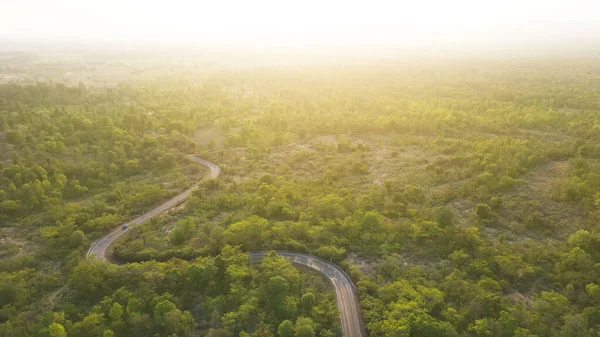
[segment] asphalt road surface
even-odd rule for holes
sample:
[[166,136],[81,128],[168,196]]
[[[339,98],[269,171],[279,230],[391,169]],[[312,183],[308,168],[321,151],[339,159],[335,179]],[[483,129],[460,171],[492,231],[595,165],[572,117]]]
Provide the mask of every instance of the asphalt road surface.
[[[146,221],[159,214],[164,212],[181,203],[188,197],[196,186],[191,187],[155,208],[131,221],[121,225],[108,234],[104,237],[94,243],[89,249],[87,253],[88,256],[94,256],[103,260],[107,260],[106,252],[108,247],[117,239],[131,228]],[[217,178],[220,174],[220,169],[217,165],[194,156],[189,156],[192,160],[209,168],[211,178]],[[129,228],[123,229],[123,225],[128,225]]]
[[[350,278],[344,271],[334,264],[318,257],[301,253],[282,251],[275,252],[295,264],[311,268],[321,273],[331,281],[335,289],[338,307],[340,314],[341,325],[344,337],[362,337],[367,336],[363,325],[359,307],[359,303],[355,288]],[[196,186],[193,186],[157,207],[127,223],[123,224],[93,244],[87,252],[87,256],[98,258],[102,260],[107,261],[106,251],[113,242],[131,228],[148,220],[157,215],[162,213],[183,202],[191,193]],[[215,164],[191,155],[190,158],[196,162],[208,167],[212,178],[217,178],[220,174],[220,168]],[[265,255],[265,252],[250,252],[249,254],[251,259],[255,260]],[[128,229],[122,229],[123,225],[128,225]]]
[[[318,257],[301,253],[285,251],[276,251],[277,254],[284,257],[294,264],[309,267],[319,272],[328,278],[332,283],[335,289],[338,307],[340,313],[341,325],[344,337],[362,337],[367,336],[361,317],[358,298],[353,283],[347,274],[340,268],[334,264],[328,261]],[[264,256],[267,252],[249,252],[250,259],[255,260]]]

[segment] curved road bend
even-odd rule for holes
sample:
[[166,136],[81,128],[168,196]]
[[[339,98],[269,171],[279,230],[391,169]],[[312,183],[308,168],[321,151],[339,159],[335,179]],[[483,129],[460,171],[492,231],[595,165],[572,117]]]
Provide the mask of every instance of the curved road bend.
[[[282,251],[276,251],[277,254],[284,257],[294,264],[309,267],[319,272],[328,278],[332,283],[335,289],[338,307],[340,313],[341,325],[344,337],[363,337],[367,336],[362,321],[359,306],[359,301],[353,283],[347,274],[337,266],[323,259],[306,254]],[[134,226],[142,223],[155,216],[168,210],[184,201],[191,193],[196,186],[195,185],[150,211],[125,224],[130,226]],[[106,250],[115,240],[128,231],[120,226],[93,244],[88,251],[86,255],[91,256],[107,261]],[[220,168],[215,164],[191,155],[190,158],[196,162],[208,167],[212,178],[217,178],[220,174]],[[265,252],[250,252],[249,255],[252,260],[258,259],[266,254]]]
[[[335,289],[338,307],[340,313],[341,325],[344,337],[363,337],[367,336],[361,317],[358,298],[353,284],[349,276],[340,268],[334,264],[328,261],[315,256],[300,253],[284,251],[276,251],[277,254],[287,259],[293,264],[304,266],[316,270],[329,279],[332,283]],[[250,260],[257,260],[264,256],[268,252],[249,252]]]
[[[142,223],[161,213],[162,213],[179,204],[185,200],[196,186],[192,186],[159,206],[125,224],[131,227]],[[88,256],[94,256],[103,260],[107,260],[106,253],[107,248],[119,237],[128,231],[127,229],[123,230],[122,225],[117,228],[93,244],[89,249],[87,253]],[[217,165],[194,156],[189,156],[192,160],[209,168],[211,178],[217,178],[220,174],[220,169]]]

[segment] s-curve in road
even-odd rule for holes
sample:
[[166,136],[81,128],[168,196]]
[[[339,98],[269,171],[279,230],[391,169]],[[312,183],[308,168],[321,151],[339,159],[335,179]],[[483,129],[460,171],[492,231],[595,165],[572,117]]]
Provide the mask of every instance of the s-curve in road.
[[[331,281],[335,289],[338,307],[340,313],[341,325],[344,337],[367,337],[362,320],[359,307],[359,303],[355,288],[349,276],[340,268],[334,264],[328,261],[315,256],[300,253],[284,251],[276,251],[277,254],[284,257],[294,264],[311,268],[321,273]],[[264,256],[268,252],[252,252],[248,254],[252,260],[257,260]]]
[[[121,225],[117,228],[93,244],[90,248],[87,253],[88,256],[94,256],[103,260],[107,259],[106,253],[107,249],[115,240],[128,231],[129,228],[142,223],[157,215],[162,213],[179,204],[189,197],[195,186],[189,188],[167,201],[157,207],[125,224]],[[220,174],[220,168],[215,164],[191,155],[189,157],[194,161],[207,167],[210,169],[210,178],[217,178]]]
[[[311,268],[318,271],[331,281],[335,289],[338,307],[340,314],[341,325],[344,337],[367,337],[364,327],[359,308],[359,303],[355,288],[350,278],[344,271],[334,264],[318,257],[301,253],[282,251],[275,252],[295,264]],[[93,244],[87,252],[88,256],[98,258],[107,262],[106,252],[108,248],[115,240],[128,231],[128,228],[142,223],[161,213],[162,213],[184,201],[191,193],[195,186],[188,189],[148,212],[131,221],[120,226]],[[198,158],[193,155],[189,155],[192,160],[209,168],[211,178],[217,178],[220,174],[220,168],[215,164]],[[256,260],[265,255],[265,252],[250,252],[249,254],[251,259]]]

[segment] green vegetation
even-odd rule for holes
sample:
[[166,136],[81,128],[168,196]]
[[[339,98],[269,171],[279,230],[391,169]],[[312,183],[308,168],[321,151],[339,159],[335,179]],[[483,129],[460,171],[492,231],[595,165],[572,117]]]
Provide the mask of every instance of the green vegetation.
[[[592,60],[564,62],[560,61],[453,64],[407,67],[393,66],[323,69],[311,68],[220,73],[198,79],[191,75],[103,88],[69,87],[49,84],[0,86],[1,165],[0,198],[0,336],[340,336],[335,296],[326,281],[275,256],[250,265],[245,251],[283,249],[311,253],[337,263],[351,275],[358,289],[363,319],[370,336],[594,337],[600,330],[600,138],[600,63]],[[112,247],[115,258],[128,263],[120,266],[90,261],[83,256],[93,240],[202,178],[202,170],[184,156],[192,152],[221,165],[223,175],[217,180],[203,180],[184,206],[134,228]]]

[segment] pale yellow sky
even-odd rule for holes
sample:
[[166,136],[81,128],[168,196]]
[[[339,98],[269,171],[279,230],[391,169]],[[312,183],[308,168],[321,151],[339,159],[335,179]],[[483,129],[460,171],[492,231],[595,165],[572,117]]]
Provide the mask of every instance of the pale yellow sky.
[[336,45],[343,46],[380,45],[387,46],[466,45],[471,44],[486,45],[490,44],[542,42],[553,43],[580,39],[588,40],[600,37],[600,0],[512,0],[494,1],[476,0],[346,1],[305,0],[295,1],[255,0],[251,1],[200,1],[104,0],[100,1],[80,0],[28,0],[12,1],[4,0],[0,12],[0,37],[57,39],[90,41],[95,40],[141,42],[157,42],[179,44],[303,47]]

